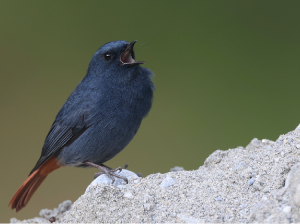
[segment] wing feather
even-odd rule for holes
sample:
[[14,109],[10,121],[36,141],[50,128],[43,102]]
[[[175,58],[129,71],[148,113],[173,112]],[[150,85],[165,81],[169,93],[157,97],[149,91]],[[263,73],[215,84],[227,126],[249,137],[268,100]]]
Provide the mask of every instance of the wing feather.
[[88,127],[87,125],[84,125],[84,116],[79,116],[77,125],[72,126],[68,125],[63,125],[65,124],[58,121],[54,122],[46,138],[42,151],[40,158],[35,166],[29,175],[39,168],[42,165],[63,147],[77,139]]

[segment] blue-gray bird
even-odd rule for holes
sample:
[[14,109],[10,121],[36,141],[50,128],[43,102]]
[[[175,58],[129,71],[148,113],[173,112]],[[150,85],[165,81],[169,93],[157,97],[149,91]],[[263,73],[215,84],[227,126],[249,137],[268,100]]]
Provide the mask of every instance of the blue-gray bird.
[[50,172],[64,166],[91,167],[99,168],[101,172],[94,175],[106,174],[114,180],[113,176],[123,178],[126,182],[127,179],[115,173],[118,169],[112,169],[102,164],[111,159],[127,146],[137,132],[142,120],[148,113],[151,107],[153,95],[154,86],[151,79],[152,73],[149,69],[139,66],[144,63],[135,61],[135,57],[133,47],[136,41],[130,43],[120,40],[105,44],[95,53],[90,62],[86,76],[78,85],[69,97],[57,115],[53,124],[46,138],[41,155],[35,166],[28,177],[20,187],[10,202],[11,208],[18,211],[25,207],[33,194]]

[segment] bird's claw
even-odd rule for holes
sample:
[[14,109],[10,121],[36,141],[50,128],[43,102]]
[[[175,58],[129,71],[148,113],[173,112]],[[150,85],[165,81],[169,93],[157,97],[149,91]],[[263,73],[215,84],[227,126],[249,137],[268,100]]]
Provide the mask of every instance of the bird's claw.
[[112,180],[112,185],[115,181],[115,178],[113,177],[116,177],[122,179],[128,184],[128,179],[125,177],[117,174],[114,172],[120,171],[121,173],[122,169],[121,167],[120,167],[116,169],[112,169],[104,171],[103,171],[96,173],[95,172],[94,179],[95,179],[100,176],[100,175],[105,174]]
[[85,163],[93,167],[100,169],[101,171],[97,173],[95,173],[94,178],[95,179],[100,176],[100,175],[105,174],[112,180],[112,185],[115,181],[115,177],[122,179],[128,184],[128,179],[126,177],[116,174],[115,172],[119,171],[120,172],[122,171],[122,167],[119,167],[115,169],[113,169],[102,164],[100,165],[95,164],[87,161]]
[[115,169],[111,169],[112,172],[117,172],[117,171],[121,172],[122,171],[122,167],[119,167]]
[[95,179],[101,175],[104,174],[102,171],[94,174],[94,179]]

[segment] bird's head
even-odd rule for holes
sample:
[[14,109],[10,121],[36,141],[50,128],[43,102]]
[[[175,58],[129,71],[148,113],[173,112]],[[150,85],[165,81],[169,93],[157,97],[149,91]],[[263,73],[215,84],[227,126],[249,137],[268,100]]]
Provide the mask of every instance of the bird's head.
[[100,47],[93,57],[90,64],[89,69],[93,74],[99,76],[116,72],[123,71],[129,72],[139,65],[145,62],[135,61],[135,55],[133,49],[133,47],[136,42],[136,40],[130,43],[122,40],[118,40],[120,41],[115,41],[107,43]]

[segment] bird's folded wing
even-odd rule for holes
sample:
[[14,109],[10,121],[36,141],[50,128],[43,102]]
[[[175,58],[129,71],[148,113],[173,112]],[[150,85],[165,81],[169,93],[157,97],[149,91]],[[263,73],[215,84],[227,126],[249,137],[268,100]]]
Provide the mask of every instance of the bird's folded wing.
[[88,126],[84,124],[84,116],[82,115],[83,116],[78,116],[77,122],[70,122],[72,123],[65,121],[66,122],[61,122],[56,120],[53,124],[46,138],[42,151],[40,158],[35,166],[29,175],[39,168],[42,165],[49,159],[57,152],[62,148],[75,140],[83,133],[87,130]]

